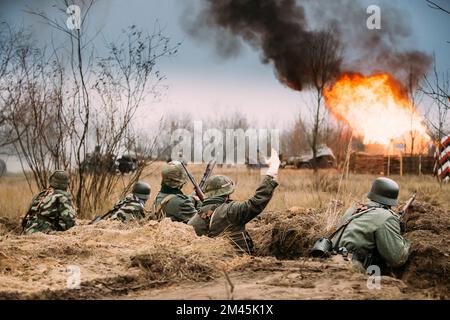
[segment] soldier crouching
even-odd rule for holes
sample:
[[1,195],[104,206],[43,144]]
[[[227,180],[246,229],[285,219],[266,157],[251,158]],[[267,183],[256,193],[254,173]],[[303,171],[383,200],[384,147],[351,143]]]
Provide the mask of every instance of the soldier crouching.
[[28,234],[39,232],[48,233],[52,231],[63,231],[67,230],[75,225],[76,211],[72,203],[72,199],[70,194],[67,190],[69,183],[69,174],[62,170],[55,170],[49,178],[49,188],[42,191],[34,197],[28,210],[26,215],[22,221],[23,233]]
[[332,239],[333,246],[336,251],[344,255],[350,254],[355,269],[363,272],[371,265],[378,265],[382,271],[386,271],[386,267],[391,267],[396,268],[402,266],[407,261],[411,243],[401,236],[400,216],[390,209],[398,204],[399,185],[391,179],[385,178],[378,178],[373,183],[370,191],[367,196],[369,200],[365,205],[355,205],[348,209],[342,219],[341,227]]
[[118,220],[127,223],[127,222],[139,220],[145,218],[145,202],[149,199],[151,191],[149,184],[139,181],[134,184],[132,192],[122,199],[118,201],[110,212],[109,219]]
[[182,190],[183,186],[188,182],[188,177],[179,161],[172,161],[165,165],[161,172],[162,179],[161,184],[161,188],[155,199],[153,206],[153,213],[158,220],[160,220],[166,217],[175,222],[180,222],[187,223],[197,212],[196,205],[194,197],[183,194]]

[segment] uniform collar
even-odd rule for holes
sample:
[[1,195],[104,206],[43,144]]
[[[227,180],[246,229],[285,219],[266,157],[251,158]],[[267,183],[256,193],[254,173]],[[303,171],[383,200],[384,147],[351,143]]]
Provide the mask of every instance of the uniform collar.
[[205,205],[216,204],[220,204],[225,203],[225,198],[221,196],[217,197],[214,197],[208,198],[203,201],[203,206]]
[[180,189],[176,188],[174,188],[170,187],[165,184],[161,184],[161,188],[160,191],[161,193],[170,194],[183,194],[183,193]]
[[365,204],[369,207],[387,208],[389,207],[387,206],[374,201],[370,200]]

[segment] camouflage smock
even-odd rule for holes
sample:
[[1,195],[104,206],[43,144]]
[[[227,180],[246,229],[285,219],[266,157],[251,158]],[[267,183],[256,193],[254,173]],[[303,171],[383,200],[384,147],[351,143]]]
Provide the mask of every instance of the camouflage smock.
[[70,193],[57,189],[50,188],[41,192],[34,197],[29,208],[27,215],[24,222],[24,233],[29,234],[37,232],[42,232],[47,233],[51,231],[63,231],[67,230],[75,225],[76,211],[72,203],[72,199]]
[[[388,266],[395,267],[403,265],[407,260],[411,243],[400,235],[400,223],[399,216],[395,213],[385,208],[381,204],[371,201],[365,205],[373,209],[357,217],[349,223],[347,227],[337,233],[332,240],[333,244],[338,247],[345,247],[349,252],[360,251],[374,254],[382,259]],[[346,222],[356,210],[356,204],[348,209],[341,221]],[[341,235],[341,237],[338,244],[336,243]]]
[[185,195],[179,189],[163,186],[159,192],[156,197],[155,201],[153,205],[153,209],[155,216],[159,219],[166,217],[170,218],[173,221],[186,223],[198,212],[194,204],[194,200],[191,196]]
[[144,206],[138,197],[132,194],[129,194],[124,198],[118,201],[114,206],[112,214],[108,217],[111,219],[119,220],[123,222],[127,222],[140,219],[145,218]]
[[227,236],[236,247],[242,252],[250,254],[254,254],[254,248],[252,240],[245,227],[247,223],[253,219],[261,213],[272,198],[274,190],[278,185],[277,181],[270,176],[266,176],[263,180],[252,197],[245,201],[225,201],[225,197],[214,197],[206,199],[199,211],[188,223],[193,226],[198,236],[207,235],[211,237],[222,236]]

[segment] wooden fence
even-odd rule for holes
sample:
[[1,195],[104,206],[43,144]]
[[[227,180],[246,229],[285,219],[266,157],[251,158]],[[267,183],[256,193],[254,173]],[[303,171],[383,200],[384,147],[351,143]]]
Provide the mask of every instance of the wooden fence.
[[364,173],[388,175],[391,174],[395,175],[402,174],[413,174],[417,175],[422,174],[432,174],[435,160],[430,156],[404,156],[402,157],[398,156],[372,155],[361,153],[353,153],[350,157],[349,170],[354,173]]

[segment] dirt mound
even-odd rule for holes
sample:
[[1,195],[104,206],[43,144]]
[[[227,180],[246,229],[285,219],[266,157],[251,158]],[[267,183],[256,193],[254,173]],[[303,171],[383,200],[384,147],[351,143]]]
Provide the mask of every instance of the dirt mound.
[[418,289],[432,289],[432,293],[433,297],[447,299],[450,297],[450,212],[440,209],[429,204],[416,202],[412,208],[406,219],[406,232],[404,236],[408,239],[412,241],[411,253],[407,264],[398,273],[402,280],[406,282],[410,287]]
[[[87,221],[65,232],[59,232],[47,235],[39,233],[21,236],[14,235],[0,236],[1,247],[0,252],[0,299],[71,299],[95,298],[122,294],[135,290],[168,284],[185,279],[201,281],[208,280],[214,277],[213,270],[226,268],[234,263],[234,258],[238,259],[232,246],[224,239],[212,239],[205,237],[197,237],[192,227],[166,219],[159,223],[151,221],[143,225],[129,225],[114,221],[103,221],[95,225],[86,225]],[[79,289],[68,289],[69,277],[73,276],[71,269],[79,270]]]
[[[18,225],[2,219],[0,224],[7,233],[0,233],[0,299],[83,299],[135,297],[152,298],[186,298],[188,293],[188,298],[224,298],[234,295],[226,289],[225,270],[235,284],[234,298],[247,299],[260,298],[287,299],[368,299],[449,298],[450,217],[449,213],[425,203],[416,203],[408,217],[406,237],[413,243],[409,262],[395,274],[399,279],[388,277],[382,279],[383,290],[370,290],[367,286],[367,276],[352,271],[348,266],[330,259],[325,260],[308,258],[310,248],[336,217],[330,216],[330,212],[342,214],[340,210],[294,208],[281,212],[266,212],[249,223],[249,232],[254,240],[258,257],[238,256],[233,247],[226,239],[219,238],[197,237],[192,227],[166,219],[160,222],[151,221],[141,224],[126,224],[116,221],[102,221],[95,225],[87,225],[88,221],[82,221],[75,227],[65,232],[19,236],[12,232]],[[71,289],[68,285],[74,269],[79,271],[79,288]]]
[[[412,242],[410,257],[406,265],[399,270],[395,270],[395,275],[406,283],[410,290],[425,290],[434,298],[441,298],[448,299],[450,295],[450,212],[446,211],[427,203],[415,202],[406,220],[407,226],[404,236]],[[324,234],[326,223],[324,217],[330,211],[316,209],[293,208],[283,212],[266,212],[249,224],[249,232],[254,240],[257,256],[273,256],[279,259],[296,259],[309,256],[309,251],[317,239]]]
[[131,258],[131,266],[140,268],[143,270],[146,277],[151,280],[160,280],[167,281],[175,278],[181,280],[186,279],[196,281],[207,281],[212,279],[214,269],[209,265],[200,261],[195,257],[183,254],[171,248],[164,246],[149,254],[141,254]]
[[255,219],[248,225],[248,229],[255,243],[256,251],[256,255],[261,256],[274,256],[279,259],[295,259],[309,256],[309,252],[315,241],[324,234],[325,227],[324,218],[325,214],[324,210],[316,209],[310,209],[295,207],[283,212],[267,212]]

